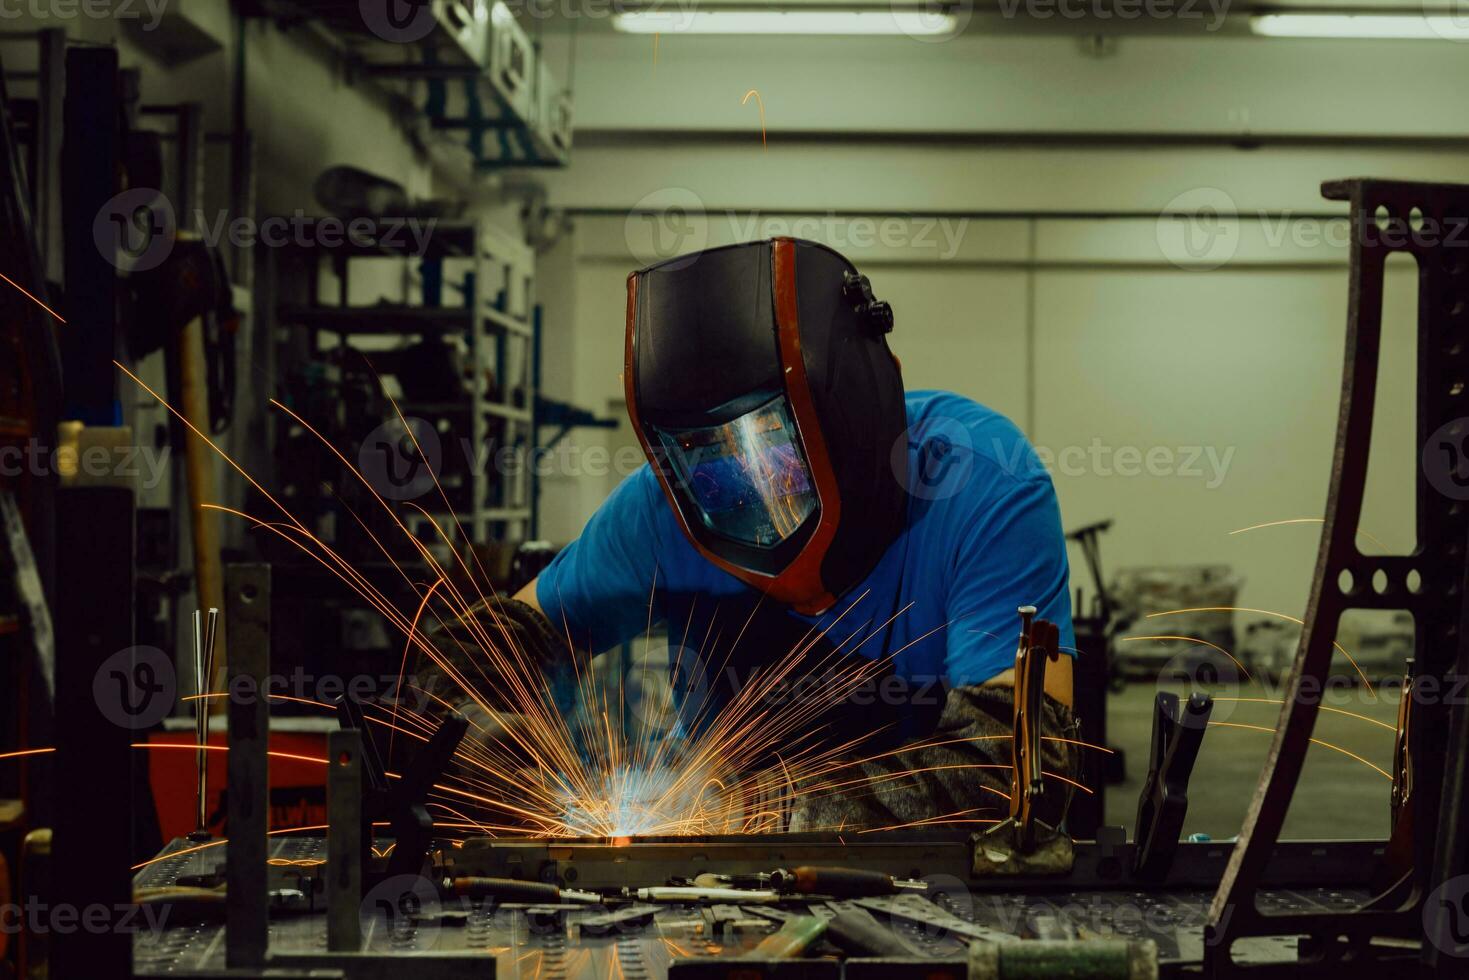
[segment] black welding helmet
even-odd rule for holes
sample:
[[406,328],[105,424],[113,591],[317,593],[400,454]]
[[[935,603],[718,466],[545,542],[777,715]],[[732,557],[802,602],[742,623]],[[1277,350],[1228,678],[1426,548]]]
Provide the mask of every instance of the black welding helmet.
[[890,306],[874,299],[867,279],[837,252],[812,242],[779,238],[696,252],[635,272],[628,279],[625,385],[631,421],[686,535],[705,558],[739,579],[805,614],[821,613],[867,574],[905,525],[905,474],[894,470],[893,449],[907,427],[900,369],[885,340],[893,321]]

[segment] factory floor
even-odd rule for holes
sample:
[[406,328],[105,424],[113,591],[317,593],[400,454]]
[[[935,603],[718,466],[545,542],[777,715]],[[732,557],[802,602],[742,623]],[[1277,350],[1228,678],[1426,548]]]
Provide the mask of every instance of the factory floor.
[[[1186,833],[1207,833],[1216,839],[1233,837],[1239,830],[1279,716],[1279,703],[1218,700],[1210,725],[1190,785]],[[1323,744],[1315,744],[1309,752],[1282,836],[1295,839],[1349,839],[1382,838],[1388,834],[1389,779],[1369,766]],[[1314,737],[1362,758],[1385,772],[1391,772],[1394,732],[1397,713],[1397,689],[1369,692],[1356,687],[1329,694],[1322,704],[1366,718],[1324,711],[1319,717]],[[1149,683],[1136,683],[1111,696],[1108,718],[1110,744],[1126,752],[1126,782],[1108,789],[1106,822],[1134,828],[1138,793],[1148,765],[1153,700],[1158,688]],[[1264,690],[1256,686],[1217,692],[1216,696],[1246,699],[1280,698],[1279,684]]]

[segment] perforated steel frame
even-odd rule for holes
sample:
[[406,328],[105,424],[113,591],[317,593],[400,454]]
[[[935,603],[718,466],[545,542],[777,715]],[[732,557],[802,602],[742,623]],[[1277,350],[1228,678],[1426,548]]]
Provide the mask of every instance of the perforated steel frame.
[[[1436,490],[1424,465],[1415,466],[1417,548],[1407,556],[1365,555],[1356,544],[1371,442],[1380,349],[1384,269],[1394,253],[1412,254],[1418,265],[1417,447],[1446,431],[1461,445],[1469,432],[1465,392],[1469,371],[1465,330],[1469,323],[1469,186],[1351,179],[1322,184],[1325,198],[1350,201],[1350,291],[1342,391],[1329,492],[1310,601],[1279,724],[1236,847],[1211,907],[1204,969],[1212,976],[1258,975],[1260,971],[1236,964],[1229,949],[1241,937],[1306,935],[1300,963],[1274,971],[1291,976],[1331,973],[1337,977],[1383,973],[1385,963],[1419,955],[1370,941],[1375,938],[1422,939],[1424,899],[1435,886],[1463,869],[1462,813],[1466,713],[1440,697],[1416,702],[1408,742],[1414,764],[1414,821],[1411,866],[1392,887],[1354,913],[1267,915],[1257,908],[1256,895],[1279,835],[1309,746],[1323,686],[1329,676],[1338,624],[1348,609],[1407,609],[1415,620],[1414,686],[1435,678],[1441,693],[1451,672],[1466,673],[1462,627],[1467,505]],[[1421,956],[1426,975],[1459,975],[1467,964],[1440,962],[1438,950],[1425,942]],[[1416,573],[1417,588],[1409,589],[1410,573]],[[1444,429],[1458,420],[1464,429]]]

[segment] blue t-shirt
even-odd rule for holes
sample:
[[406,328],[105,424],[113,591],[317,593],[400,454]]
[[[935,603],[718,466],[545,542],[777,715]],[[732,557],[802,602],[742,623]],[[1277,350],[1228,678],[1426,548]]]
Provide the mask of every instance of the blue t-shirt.
[[[907,527],[865,579],[822,616],[797,618],[832,630],[834,639],[855,638],[847,647],[874,659],[896,653],[892,663],[899,676],[922,679],[944,677],[951,686],[980,683],[1013,666],[1018,625],[1017,607],[1029,604],[1060,627],[1062,647],[1074,648],[1065,544],[1053,482],[1020,430],[1006,417],[965,397],[943,391],[915,391],[906,394],[909,458]],[[537,599],[551,621],[581,648],[598,652],[641,634],[651,622],[667,622],[671,639],[682,635],[693,650],[732,624],[716,622],[721,599],[753,597],[754,590],[703,558],[686,538],[652,470],[645,464],[623,481],[590,519],[580,537],[562,550],[538,578]]]

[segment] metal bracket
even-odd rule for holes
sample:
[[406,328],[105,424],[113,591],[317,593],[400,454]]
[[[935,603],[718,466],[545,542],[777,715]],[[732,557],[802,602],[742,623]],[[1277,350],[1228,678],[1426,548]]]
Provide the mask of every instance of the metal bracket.
[[[1404,609],[1415,621],[1414,687],[1421,691],[1427,681],[1437,690],[1469,660],[1461,629],[1469,491],[1469,412],[1463,403],[1469,380],[1469,347],[1463,336],[1469,321],[1469,186],[1354,179],[1322,184],[1325,198],[1350,201],[1350,292],[1342,391],[1330,486],[1311,594],[1279,724],[1235,849],[1212,904],[1206,933],[1205,966],[1209,976],[1243,975],[1249,969],[1232,958],[1231,947],[1241,937],[1306,936],[1301,947],[1309,953],[1291,972],[1382,974],[1375,937],[1422,938],[1424,898],[1439,882],[1464,870],[1465,711],[1456,711],[1452,731],[1446,699],[1416,704],[1407,745],[1414,764],[1414,820],[1412,868],[1393,886],[1353,914],[1323,913],[1264,914],[1255,898],[1277,842],[1309,746],[1341,616],[1349,609]],[[1415,467],[1418,546],[1407,556],[1362,555],[1356,545],[1371,440],[1381,329],[1384,268],[1391,253],[1413,255],[1419,270],[1418,311],[1417,434],[1423,465]],[[1434,964],[1438,951],[1424,943],[1424,965]]]

